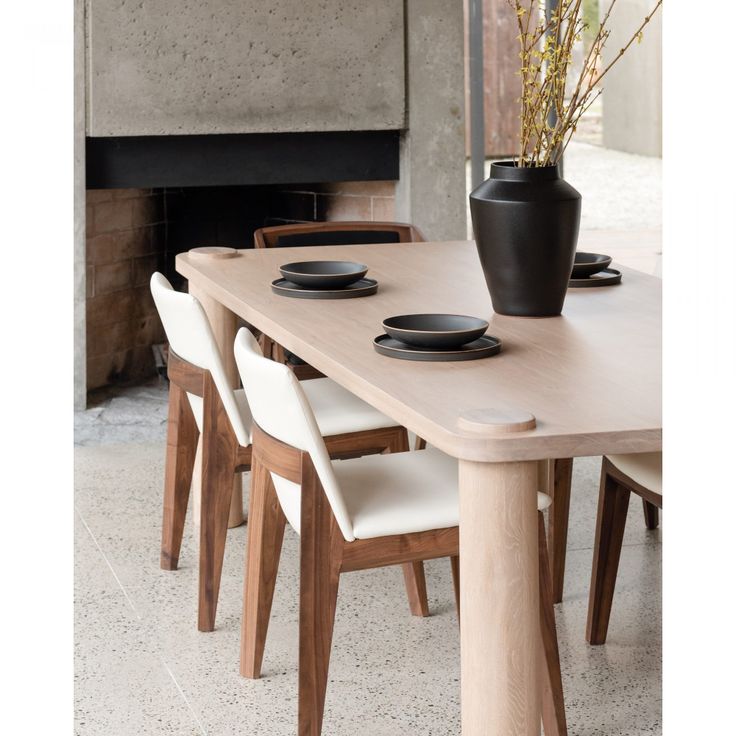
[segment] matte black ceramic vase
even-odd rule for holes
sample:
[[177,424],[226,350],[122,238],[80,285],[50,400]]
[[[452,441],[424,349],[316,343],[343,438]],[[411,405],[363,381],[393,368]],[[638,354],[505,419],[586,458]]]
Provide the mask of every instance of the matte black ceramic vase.
[[534,317],[556,316],[561,314],[576,251],[581,209],[581,195],[561,177],[558,166],[538,167],[518,167],[511,161],[491,163],[490,178],[477,187],[470,195],[470,207],[478,252],[495,313],[507,315]]

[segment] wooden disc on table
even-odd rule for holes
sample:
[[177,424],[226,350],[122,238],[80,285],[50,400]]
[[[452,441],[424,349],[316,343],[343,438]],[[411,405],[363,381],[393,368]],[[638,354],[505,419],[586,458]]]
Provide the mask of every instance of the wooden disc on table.
[[530,431],[536,428],[536,419],[532,414],[524,410],[508,409],[480,408],[464,412],[458,419],[458,426],[463,430],[491,435],[501,435],[516,432]]
[[196,258],[221,259],[231,258],[238,255],[238,251],[234,248],[218,246],[204,246],[191,249],[187,252],[192,256]]

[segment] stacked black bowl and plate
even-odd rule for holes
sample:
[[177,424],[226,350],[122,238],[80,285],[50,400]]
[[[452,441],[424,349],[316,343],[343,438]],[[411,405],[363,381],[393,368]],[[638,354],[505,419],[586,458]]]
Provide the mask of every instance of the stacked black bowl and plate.
[[577,288],[607,286],[621,283],[621,272],[610,267],[612,258],[606,255],[583,252],[576,252],[573,267],[569,284],[569,288]]
[[368,267],[364,264],[347,261],[322,261],[317,260],[288,263],[279,268],[283,277],[272,282],[272,290],[280,295],[298,298],[315,299],[342,299],[366,296],[376,293],[378,285],[377,281],[366,277]]
[[378,336],[373,340],[376,351],[383,355],[399,359],[430,362],[445,361],[465,361],[488,357],[498,354],[501,349],[501,342],[498,338],[485,334],[489,325],[487,321],[472,316],[449,314],[408,314],[389,317],[383,321],[384,334]]

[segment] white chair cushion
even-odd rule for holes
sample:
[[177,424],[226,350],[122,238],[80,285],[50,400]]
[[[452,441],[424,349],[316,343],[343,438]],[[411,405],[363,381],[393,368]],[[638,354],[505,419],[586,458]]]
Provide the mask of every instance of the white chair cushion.
[[[332,461],[333,469],[341,489],[355,538],[364,539],[453,527],[459,524],[457,460],[434,449],[421,451],[369,456],[343,461]],[[272,476],[284,513],[298,533],[300,524],[300,490],[298,485],[277,476]],[[540,510],[546,508],[552,499],[539,492],[537,505]]]
[[646,453],[611,455],[607,456],[614,466],[641,486],[658,494],[662,495],[662,452]]
[[310,404],[323,437],[341,434],[397,426],[396,422],[354,395],[329,378],[321,378],[299,382]]
[[[313,410],[322,435],[327,436],[397,426],[395,422],[330,379],[322,378],[300,382]],[[198,428],[202,432],[203,398],[187,393]],[[235,400],[241,412],[241,416],[246,417],[250,414],[244,390],[239,389],[234,391]],[[251,427],[247,427],[249,435]]]

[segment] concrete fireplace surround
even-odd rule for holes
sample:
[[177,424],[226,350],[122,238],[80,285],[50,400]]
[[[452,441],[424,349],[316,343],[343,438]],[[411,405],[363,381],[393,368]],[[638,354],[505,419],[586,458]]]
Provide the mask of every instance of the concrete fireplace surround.
[[[438,0],[376,0],[368,4],[339,0],[212,0],[172,4],[164,0],[131,3],[112,0],[76,0],[75,275],[75,398],[78,408],[86,405],[87,366],[98,384],[100,368],[85,348],[96,319],[89,311],[86,295],[109,289],[109,301],[116,302],[115,287],[124,284],[140,291],[144,271],[161,257],[138,243],[131,247],[131,232],[144,233],[150,246],[157,228],[156,190],[85,190],[85,137],[202,135],[344,131],[400,131],[399,180],[394,182],[336,182],[298,192],[300,201],[314,200],[314,211],[332,219],[382,219],[388,216],[417,224],[432,239],[465,238],[465,205],[463,3]],[[112,261],[88,270],[87,242],[102,235],[112,235],[98,242],[127,242],[130,252],[106,256]],[[138,313],[123,315],[124,319],[147,319],[141,298],[126,297]],[[92,222],[86,222],[86,204],[90,205]],[[98,230],[116,226],[115,233]],[[155,326],[144,327],[154,336]]]
[[201,0],[122,2],[118,0],[89,0],[87,17],[89,66],[88,136],[111,136],[399,129],[404,123],[404,10],[402,0],[378,0],[370,3],[339,0]]

